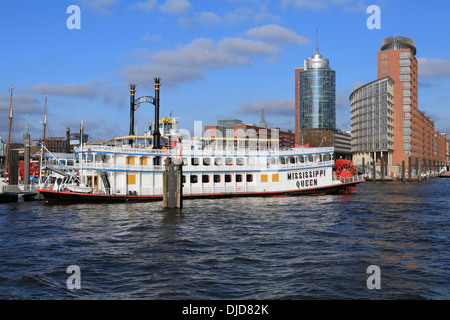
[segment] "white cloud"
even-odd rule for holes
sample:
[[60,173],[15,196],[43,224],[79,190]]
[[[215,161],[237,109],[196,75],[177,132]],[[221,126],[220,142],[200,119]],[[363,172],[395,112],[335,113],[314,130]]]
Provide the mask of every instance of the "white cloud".
[[111,15],[110,7],[111,7],[117,3],[117,0],[81,0],[83,7],[84,7],[88,8],[94,11],[109,15],[110,13]]
[[311,0],[284,0],[281,7],[285,8],[289,7],[293,7],[297,9],[304,9],[321,10],[327,8],[327,6],[325,2],[321,0],[315,0],[317,1]]
[[213,26],[221,23],[222,19],[216,14],[212,12],[202,12],[192,17],[187,17],[180,19],[180,25],[184,27],[194,27],[199,25],[206,26]]
[[274,14],[269,10],[265,4],[261,4],[258,2],[253,3],[249,6],[238,6],[235,10],[224,15],[223,20],[230,24],[239,24],[245,22],[261,23],[266,22],[278,22],[282,20],[280,16]]
[[130,10],[138,10],[149,11],[153,10],[156,6],[157,4],[157,0],[146,0],[148,1],[138,2],[132,5],[129,9]]
[[202,38],[193,40],[190,44],[173,50],[162,50],[155,53],[148,57],[149,62],[145,63],[128,66],[122,70],[122,75],[129,81],[149,83],[151,84],[154,76],[161,76],[166,85],[176,86],[178,84],[194,80],[203,79],[205,69],[218,69],[243,65],[250,65],[253,58],[268,58],[278,54],[278,47],[261,41],[249,40],[238,38],[223,38],[215,44],[212,39]]
[[289,99],[275,100],[264,99],[249,103],[242,103],[237,113],[240,114],[253,114],[260,115],[263,108],[264,108],[265,115],[285,116],[292,117],[295,113],[295,100],[287,98]]
[[418,62],[419,76],[422,77],[446,77],[450,76],[450,60],[436,59],[429,60],[426,58],[418,58]]
[[282,4],[282,8],[286,9],[289,8],[301,9],[312,10],[322,10],[331,8],[333,6],[338,6],[343,7],[345,12],[360,11],[362,7],[368,8],[367,7],[362,0],[283,0]]
[[64,84],[52,85],[44,83],[41,83],[32,88],[27,90],[27,92],[35,94],[45,94],[55,96],[71,97],[92,99],[97,95],[100,84],[105,82],[101,80],[93,79],[80,84]]
[[181,15],[186,13],[192,8],[192,4],[187,0],[167,0],[160,6],[160,10],[168,14]]
[[308,44],[311,42],[306,38],[297,34],[293,31],[275,24],[269,24],[264,26],[251,29],[247,31],[247,35],[251,36],[253,38],[281,44]]
[[157,42],[161,40],[162,38],[162,36],[158,34],[154,34],[150,35],[149,33],[146,33],[144,37],[141,40],[141,42]]

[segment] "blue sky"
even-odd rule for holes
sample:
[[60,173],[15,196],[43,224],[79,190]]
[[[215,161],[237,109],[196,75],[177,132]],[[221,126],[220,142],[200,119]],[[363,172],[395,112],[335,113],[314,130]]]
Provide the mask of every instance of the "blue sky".
[[[350,130],[350,110],[349,95],[358,86],[376,79],[377,54],[383,39],[396,35],[412,38],[416,44],[419,63],[419,107],[434,119],[438,131],[450,133],[450,37],[448,21],[450,1],[364,0],[223,0],[219,1],[193,0],[66,0],[25,1],[3,1],[0,13],[1,40],[0,85],[0,134],[6,141],[8,128],[9,88],[14,87],[13,109],[14,113],[13,140],[21,141],[26,121],[30,124],[32,140],[41,138],[45,95],[47,94],[48,136],[64,136],[66,127],[77,133],[82,120],[91,140],[112,138],[129,133],[129,84],[137,83],[137,96],[154,95],[153,77],[162,77],[160,117],[172,115],[178,119],[180,127],[193,130],[195,120],[201,120],[204,125],[214,125],[218,119],[238,118],[247,123],[258,123],[262,107],[269,125],[294,130],[294,69],[303,66],[303,62],[314,53],[316,28],[319,29],[319,50],[337,73],[337,124],[341,130]],[[143,133],[154,118],[154,106],[147,104],[140,107],[136,113],[137,133]],[[378,5],[381,10],[381,30],[368,30],[366,22],[370,15],[366,11],[369,5]],[[81,29],[68,30],[66,22],[71,15],[66,12],[70,4],[80,7]]]

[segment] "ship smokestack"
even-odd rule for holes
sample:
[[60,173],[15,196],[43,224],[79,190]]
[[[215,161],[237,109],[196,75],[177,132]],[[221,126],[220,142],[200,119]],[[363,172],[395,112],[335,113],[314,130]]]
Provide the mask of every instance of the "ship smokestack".
[[[130,127],[129,136],[134,136],[134,121],[135,103],[135,98],[136,86],[135,84],[131,84],[130,87]],[[133,144],[133,140],[131,137],[129,140],[129,144],[131,145]]]
[[66,128],[66,153],[70,153],[71,152],[70,139],[70,128]]
[[159,118],[160,98],[160,86],[161,86],[160,82],[161,78],[154,78],[155,84],[155,127],[153,135],[154,139],[154,149],[161,149],[161,141],[160,143],[161,135],[159,129]]

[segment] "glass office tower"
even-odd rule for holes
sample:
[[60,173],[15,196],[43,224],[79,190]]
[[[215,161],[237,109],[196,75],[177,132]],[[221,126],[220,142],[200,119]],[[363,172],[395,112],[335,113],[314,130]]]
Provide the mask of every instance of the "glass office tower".
[[319,53],[317,48],[315,54],[304,63],[304,69],[297,73],[298,75],[297,83],[298,87],[298,96],[295,98],[298,99],[298,114],[299,114],[297,126],[300,130],[307,129],[328,129],[332,130],[336,129],[336,75],[335,71],[330,69],[329,64],[329,60],[323,58]]

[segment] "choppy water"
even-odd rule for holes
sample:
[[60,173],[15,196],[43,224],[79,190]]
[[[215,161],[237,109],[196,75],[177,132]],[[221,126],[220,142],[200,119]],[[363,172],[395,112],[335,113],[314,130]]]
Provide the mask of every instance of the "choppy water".
[[[162,210],[162,203],[110,205],[47,205],[39,202],[8,204],[0,204],[0,299],[166,299],[170,300],[197,299],[416,299],[450,299],[450,179],[433,179],[418,183],[366,183],[358,187],[355,195],[279,198],[264,198],[185,201],[182,212]],[[375,264],[381,269],[381,290],[368,290],[366,283],[369,275],[366,268]],[[69,275],[66,271],[71,264],[79,266],[81,273],[81,289],[69,290],[66,283]]]

